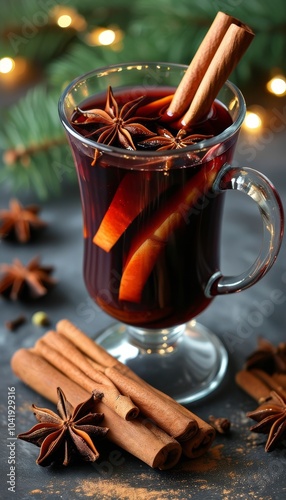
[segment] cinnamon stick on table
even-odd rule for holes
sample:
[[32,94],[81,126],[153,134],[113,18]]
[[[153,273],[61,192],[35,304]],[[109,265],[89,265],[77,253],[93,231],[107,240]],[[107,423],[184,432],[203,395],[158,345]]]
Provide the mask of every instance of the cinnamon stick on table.
[[139,413],[139,409],[132,401],[128,395],[122,395],[117,389],[114,384],[111,383],[109,379],[102,374],[101,382],[96,382],[77,366],[72,362],[72,358],[69,359],[51,346],[47,339],[51,337],[45,337],[37,341],[33,350],[44,358],[63,373],[68,374],[69,378],[89,392],[96,391],[103,394],[103,398],[102,399],[105,404],[123,418],[129,420],[136,418]]
[[[59,338],[58,343],[63,335],[71,341],[76,343],[78,347],[92,359],[103,366],[108,379],[116,386],[120,393],[130,397],[144,414],[155,421],[158,425],[176,439],[181,440],[186,440],[194,436],[198,429],[198,425],[196,420],[193,415],[185,415],[176,407],[168,405],[165,400],[155,394],[147,388],[143,386],[143,383],[133,382],[131,378],[127,377],[118,371],[114,372],[113,368],[121,363],[103,349],[80,330],[67,320],[61,320],[56,326]],[[111,370],[110,374],[104,365]],[[96,370],[94,370],[94,376],[96,379]],[[68,372],[69,377],[71,372]]]
[[122,394],[129,395],[135,403],[145,415],[155,421],[159,426],[173,437],[181,442],[186,441],[191,438],[197,433],[198,425],[194,417],[189,415],[185,415],[176,407],[170,406],[166,400],[153,392],[152,389],[138,382],[123,374],[113,366],[105,369],[105,374],[111,379]]
[[[135,456],[153,468],[168,469],[176,465],[180,458],[182,451],[180,444],[170,436],[148,420],[141,417],[131,421],[127,421],[123,419],[101,401],[97,401],[95,410],[104,413],[104,418],[103,425],[109,428],[107,438],[122,448]],[[57,403],[57,387],[61,387],[69,401],[75,406],[90,397],[90,394],[55,368],[43,358],[37,354],[26,349],[20,349],[14,355],[11,361],[11,365],[14,372],[21,380],[35,391],[54,403]]]
[[[137,382],[137,390],[133,383],[133,390],[137,392],[139,399],[142,392],[142,388],[148,388],[152,393],[149,392],[150,401],[146,400],[146,390],[143,394],[144,401],[140,400],[140,404],[137,402],[138,407],[143,404],[146,412],[146,405],[153,406],[154,412],[151,417],[158,423],[158,408],[157,404],[162,405],[162,398],[164,402],[163,411],[163,420],[168,410],[168,417],[165,422],[166,428],[172,429],[174,424],[174,415],[181,420],[183,416],[189,420],[195,420],[199,432],[193,436],[189,436],[185,442],[184,448],[186,455],[190,458],[196,457],[205,453],[210,447],[215,437],[215,432],[212,426],[162,392],[154,388],[144,381],[125,365],[116,359],[69,321],[64,319],[57,323],[56,328],[58,332],[68,338],[78,346],[81,351],[86,353],[88,357],[101,365],[103,365],[107,368],[116,368],[117,372],[111,372],[114,384],[119,380],[119,372],[127,377],[124,381],[126,391],[128,382],[131,386],[131,381]],[[170,413],[171,408],[175,409],[176,413]],[[121,377],[121,384],[124,382]]]
[[247,393],[251,397],[260,404],[265,401],[266,398],[268,398],[271,390],[269,386],[262,380],[250,370],[242,370],[237,373],[235,378],[237,385]]
[[236,66],[252,41],[254,34],[250,28],[235,18],[219,11],[211,27],[190,64],[185,74],[176,91],[169,107],[164,115],[167,120],[173,120],[180,119],[181,127],[188,127],[204,118],[208,113],[220,89]]
[[279,394],[282,398],[286,400],[286,391],[277,380],[266,372],[262,370],[258,369],[251,369],[252,374],[258,378],[262,383],[266,383],[264,384],[269,387],[269,392],[274,391]]
[[153,387],[138,376],[129,368],[121,363],[117,362],[116,369],[128,375],[132,380],[137,381],[140,386],[144,385],[153,391],[157,395],[163,398],[167,404],[177,408],[181,413],[190,418],[194,418],[198,425],[198,432],[192,437],[185,441],[181,441],[183,452],[188,458],[197,458],[203,455],[211,447],[216,435],[215,429],[197,415],[191,412],[190,410],[176,402],[173,398]]
[[236,383],[249,395],[260,404],[264,402],[270,395],[270,391],[274,391],[284,399],[286,400],[286,375],[280,375],[275,373],[271,375],[262,370],[258,369],[252,369],[250,370],[243,370],[239,371],[236,375]]

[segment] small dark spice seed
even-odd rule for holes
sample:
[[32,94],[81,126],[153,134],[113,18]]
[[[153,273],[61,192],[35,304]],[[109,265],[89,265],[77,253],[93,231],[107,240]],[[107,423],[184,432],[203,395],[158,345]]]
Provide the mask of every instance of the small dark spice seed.
[[23,315],[21,315],[16,318],[5,322],[5,326],[8,330],[13,331],[15,331],[16,330],[26,322],[26,317]]

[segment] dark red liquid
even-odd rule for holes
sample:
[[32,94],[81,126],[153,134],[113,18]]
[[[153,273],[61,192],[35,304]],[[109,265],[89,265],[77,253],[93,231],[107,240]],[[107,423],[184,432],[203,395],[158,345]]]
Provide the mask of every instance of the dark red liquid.
[[[232,137],[226,141],[221,149],[201,160],[187,154],[166,164],[166,160],[151,165],[140,158],[133,162],[105,152],[92,167],[93,153],[86,154],[86,148],[79,146],[77,141],[71,138],[79,178],[84,218],[84,277],[88,292],[104,311],[123,322],[140,327],[165,328],[185,323],[205,309],[211,300],[205,296],[204,289],[209,279],[219,268],[220,227],[224,195],[215,196],[210,188],[217,173],[224,163],[232,158],[236,137]],[[123,220],[125,211],[132,212],[132,204],[140,205],[140,210],[108,252],[92,241],[108,209],[114,202],[120,185],[122,188],[120,210],[113,212],[112,226],[118,227],[118,222]],[[216,101],[210,118],[192,132],[217,135],[232,123],[228,111]],[[157,99],[170,93],[170,89],[158,89],[147,94],[147,100]],[[88,101],[88,107],[104,107],[105,99]],[[126,282],[124,273],[133,257],[134,262]],[[130,94],[122,92],[120,102],[130,99]],[[161,232],[167,219],[167,234]],[[156,249],[156,256],[150,265],[151,257]],[[138,296],[138,283],[142,285]],[[84,136],[85,132],[81,127],[80,131]],[[199,154],[203,158],[206,151]],[[156,232],[158,223],[160,230]]]

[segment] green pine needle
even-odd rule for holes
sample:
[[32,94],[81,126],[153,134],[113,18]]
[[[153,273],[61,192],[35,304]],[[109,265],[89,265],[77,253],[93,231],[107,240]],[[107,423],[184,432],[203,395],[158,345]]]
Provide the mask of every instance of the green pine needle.
[[60,192],[61,184],[65,179],[70,180],[75,178],[72,157],[68,147],[64,131],[59,119],[57,109],[58,97],[53,93],[49,93],[46,86],[38,86],[31,90],[15,105],[9,109],[2,123],[0,134],[1,143],[4,150],[0,172],[0,182],[6,183],[12,191],[18,191],[23,189],[33,191],[42,199]]

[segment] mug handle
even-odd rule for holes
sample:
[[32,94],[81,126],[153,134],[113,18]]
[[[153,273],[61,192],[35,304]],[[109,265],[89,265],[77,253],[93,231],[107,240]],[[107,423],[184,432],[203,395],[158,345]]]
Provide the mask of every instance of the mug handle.
[[271,267],[275,261],[279,252],[282,241],[284,229],[284,214],[281,199],[269,179],[259,172],[251,168],[239,168],[226,163],[220,171],[216,178],[212,187],[213,192],[217,194],[221,193],[227,190],[235,190],[240,191],[251,197],[257,203],[262,218],[263,228],[263,239],[260,252],[254,263],[244,272],[237,276],[223,276],[219,270],[211,276],[206,286],[205,292],[206,296],[210,298],[219,295],[238,292],[248,288],[261,279]]

